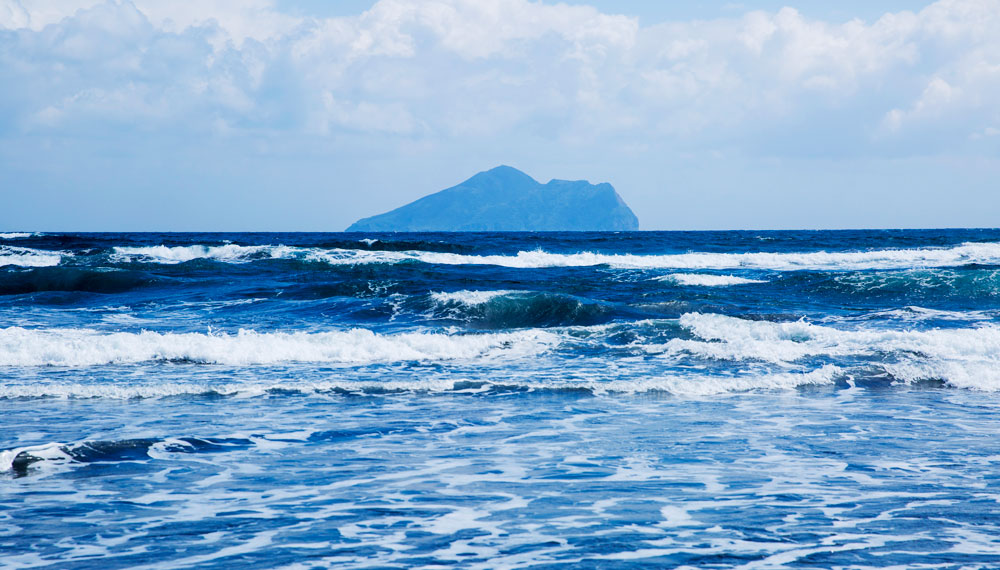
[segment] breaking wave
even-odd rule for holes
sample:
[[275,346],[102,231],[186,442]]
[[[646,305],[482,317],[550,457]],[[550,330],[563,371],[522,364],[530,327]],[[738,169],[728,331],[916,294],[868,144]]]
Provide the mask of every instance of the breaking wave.
[[271,258],[286,258],[293,257],[298,249],[293,247],[264,245],[256,246],[244,246],[227,244],[215,246],[197,245],[170,247],[166,246],[132,247],[115,247],[110,257],[112,261],[126,263],[135,261],[168,264],[173,264],[185,262],[197,259],[208,259],[225,262],[235,263],[248,262],[256,259]]
[[64,256],[70,255],[65,252],[41,250],[19,247],[0,245],[0,266],[41,267],[54,266],[59,264]]
[[454,304],[474,306],[486,303],[493,299],[517,293],[516,291],[503,290],[491,291],[476,291],[463,290],[451,292],[432,292],[430,295],[433,300],[443,305]]
[[788,322],[754,321],[716,314],[689,313],[680,317],[680,325],[698,338],[692,339],[674,338],[663,344],[644,346],[645,351],[666,356],[690,354],[709,359],[731,361],[761,361],[782,366],[790,366],[815,357],[853,362],[878,368],[897,381],[908,383],[929,380],[941,380],[954,387],[993,391],[1000,391],[1000,327],[992,324],[969,328],[920,330],[876,329],[843,330],[802,321]]
[[744,278],[728,275],[694,274],[686,274],[678,273],[655,278],[655,280],[672,282],[684,286],[726,286],[746,284],[758,284],[765,283],[767,281]]
[[698,252],[656,255],[608,254],[589,252],[567,253],[552,253],[544,251],[521,251],[513,255],[480,255],[427,251],[402,251],[306,248],[279,245],[257,246],[224,245],[214,246],[197,245],[189,246],[116,247],[111,257],[117,261],[141,261],[161,263],[178,263],[200,258],[237,263],[263,259],[297,259],[338,265],[417,262],[445,265],[487,265],[517,268],[539,268],[607,266],[624,269],[677,269],[700,270],[751,269],[782,271],[813,270],[851,270],[950,267],[974,264],[989,265],[1000,264],[1000,243],[968,243],[945,248],[892,249],[846,252],[771,252],[725,253]]
[[[677,321],[651,321],[647,333],[637,329],[623,340],[621,325],[605,324],[548,329],[533,328],[491,333],[376,333],[366,329],[311,333],[258,332],[243,330],[235,334],[150,332],[100,332],[88,329],[0,329],[0,366],[26,367],[49,366],[77,367],[170,362],[240,366],[303,364],[340,364],[353,366],[378,363],[445,362],[502,363],[558,351],[586,355],[589,360],[632,371],[626,380],[596,379],[592,385],[569,382],[575,388],[616,391],[653,390],[680,393],[745,390],[800,383],[802,373],[812,374],[824,370],[893,382],[941,381],[953,387],[1000,392],[1000,325],[973,322],[967,327],[920,330],[904,328],[843,328],[803,321],[777,322],[706,313],[686,313]],[[464,307],[459,315],[474,325],[497,327],[550,318],[557,321],[600,320],[604,315],[567,295],[564,306],[554,302],[544,293],[523,299],[500,296]],[[70,391],[79,396],[141,397],[185,393],[242,393],[248,390],[301,389],[305,391],[364,388],[365,384],[346,379],[343,383],[203,386],[163,384],[152,387],[125,385],[79,386]],[[383,390],[450,390],[469,377],[458,380],[417,378],[375,383],[368,387]],[[2,391],[5,397],[31,397],[49,395],[50,385],[10,385]],[[564,387],[559,381],[547,380],[534,384],[511,380],[521,388]],[[722,363],[731,371],[733,363],[744,363],[737,374],[720,373],[710,362]],[[561,311],[546,318],[533,303]],[[666,368],[643,362],[642,358],[667,359]],[[458,310],[448,300],[438,310]],[[489,385],[501,385],[505,382],[488,378]],[[679,337],[668,333],[671,327],[680,332]],[[758,374],[748,381],[747,371]]]
[[0,472],[10,472],[16,477],[24,477],[41,468],[50,471],[81,464],[147,460],[163,456],[168,453],[184,453],[215,452],[254,446],[254,440],[247,438],[206,438],[184,437],[163,439],[145,438],[99,441],[88,441],[70,444],[52,443],[0,451]]
[[568,326],[584,326],[604,323],[614,317],[614,311],[610,306],[595,301],[558,293],[518,291],[464,291],[429,294],[433,305],[425,314],[433,318],[458,320],[480,328],[497,329]]
[[366,394],[384,394],[414,392],[430,393],[537,392],[588,392],[595,395],[661,393],[692,397],[762,390],[789,390],[812,385],[829,385],[845,374],[838,366],[826,365],[814,370],[803,372],[751,373],[713,376],[676,374],[660,375],[624,380],[592,379],[550,379],[512,378],[485,380],[434,378],[417,378],[409,380],[344,380],[206,383],[160,382],[153,384],[107,383],[93,384],[74,383],[18,384],[0,386],[0,398],[127,399],[149,399],[185,396],[259,397],[279,393],[314,394],[319,393]]
[[290,363],[333,363],[358,364],[412,361],[443,361],[459,359],[526,356],[541,353],[557,343],[558,337],[554,334],[538,330],[491,334],[458,334],[422,333],[378,334],[365,329],[315,333],[261,333],[241,329],[237,334],[165,333],[146,331],[138,333],[106,333],[85,329],[29,329],[11,327],[0,330],[0,366],[87,366],[152,362],[183,362],[245,366]]

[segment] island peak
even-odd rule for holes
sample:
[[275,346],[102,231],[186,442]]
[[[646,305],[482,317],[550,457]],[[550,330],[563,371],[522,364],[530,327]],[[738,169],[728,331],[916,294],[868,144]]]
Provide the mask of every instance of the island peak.
[[359,220],[350,226],[347,231],[595,231],[625,231],[638,229],[638,221],[635,215],[609,183],[592,184],[585,180],[552,179],[544,185],[515,167],[501,165],[474,175],[457,185],[429,195],[388,212]]

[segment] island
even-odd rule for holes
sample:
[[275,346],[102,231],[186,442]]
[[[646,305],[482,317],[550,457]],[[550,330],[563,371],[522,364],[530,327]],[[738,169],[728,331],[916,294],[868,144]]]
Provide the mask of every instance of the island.
[[499,166],[490,170],[478,173],[460,184],[432,194],[385,213],[359,220],[347,228],[347,232],[493,231],[629,231],[638,229],[638,218],[609,183],[591,184],[587,181],[552,180],[544,185],[518,169],[508,166]]

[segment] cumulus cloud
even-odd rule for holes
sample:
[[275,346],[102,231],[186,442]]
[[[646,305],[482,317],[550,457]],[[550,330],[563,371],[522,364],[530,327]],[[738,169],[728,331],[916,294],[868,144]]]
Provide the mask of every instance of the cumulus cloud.
[[304,17],[283,13],[269,0],[220,0],[164,3],[157,0],[0,0],[0,115],[0,128],[9,132],[71,133],[79,129],[187,130],[223,136],[244,130],[286,137],[370,134],[411,139],[445,140],[526,133],[569,145],[611,139],[630,146],[658,141],[683,147],[729,145],[745,151],[801,152],[796,140],[802,132],[821,131],[843,149],[901,152],[896,140],[907,138],[906,152],[923,152],[913,134],[934,131],[936,149],[942,133],[959,140],[986,139],[1000,124],[1000,0],[942,0],[919,12],[891,13],[873,21],[827,22],[808,18],[791,8],[711,21],[674,22],[642,27],[637,20],[587,7],[513,0],[381,0],[359,15],[337,18]]

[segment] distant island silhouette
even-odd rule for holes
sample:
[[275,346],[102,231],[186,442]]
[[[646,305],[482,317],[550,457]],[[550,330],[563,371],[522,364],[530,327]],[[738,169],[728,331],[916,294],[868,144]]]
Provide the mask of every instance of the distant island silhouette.
[[350,232],[409,231],[624,231],[638,230],[638,218],[609,183],[591,184],[587,181],[552,180],[544,185],[518,169],[508,166],[499,166],[490,170],[478,173],[460,184],[429,195],[385,213],[361,219],[346,229]]

